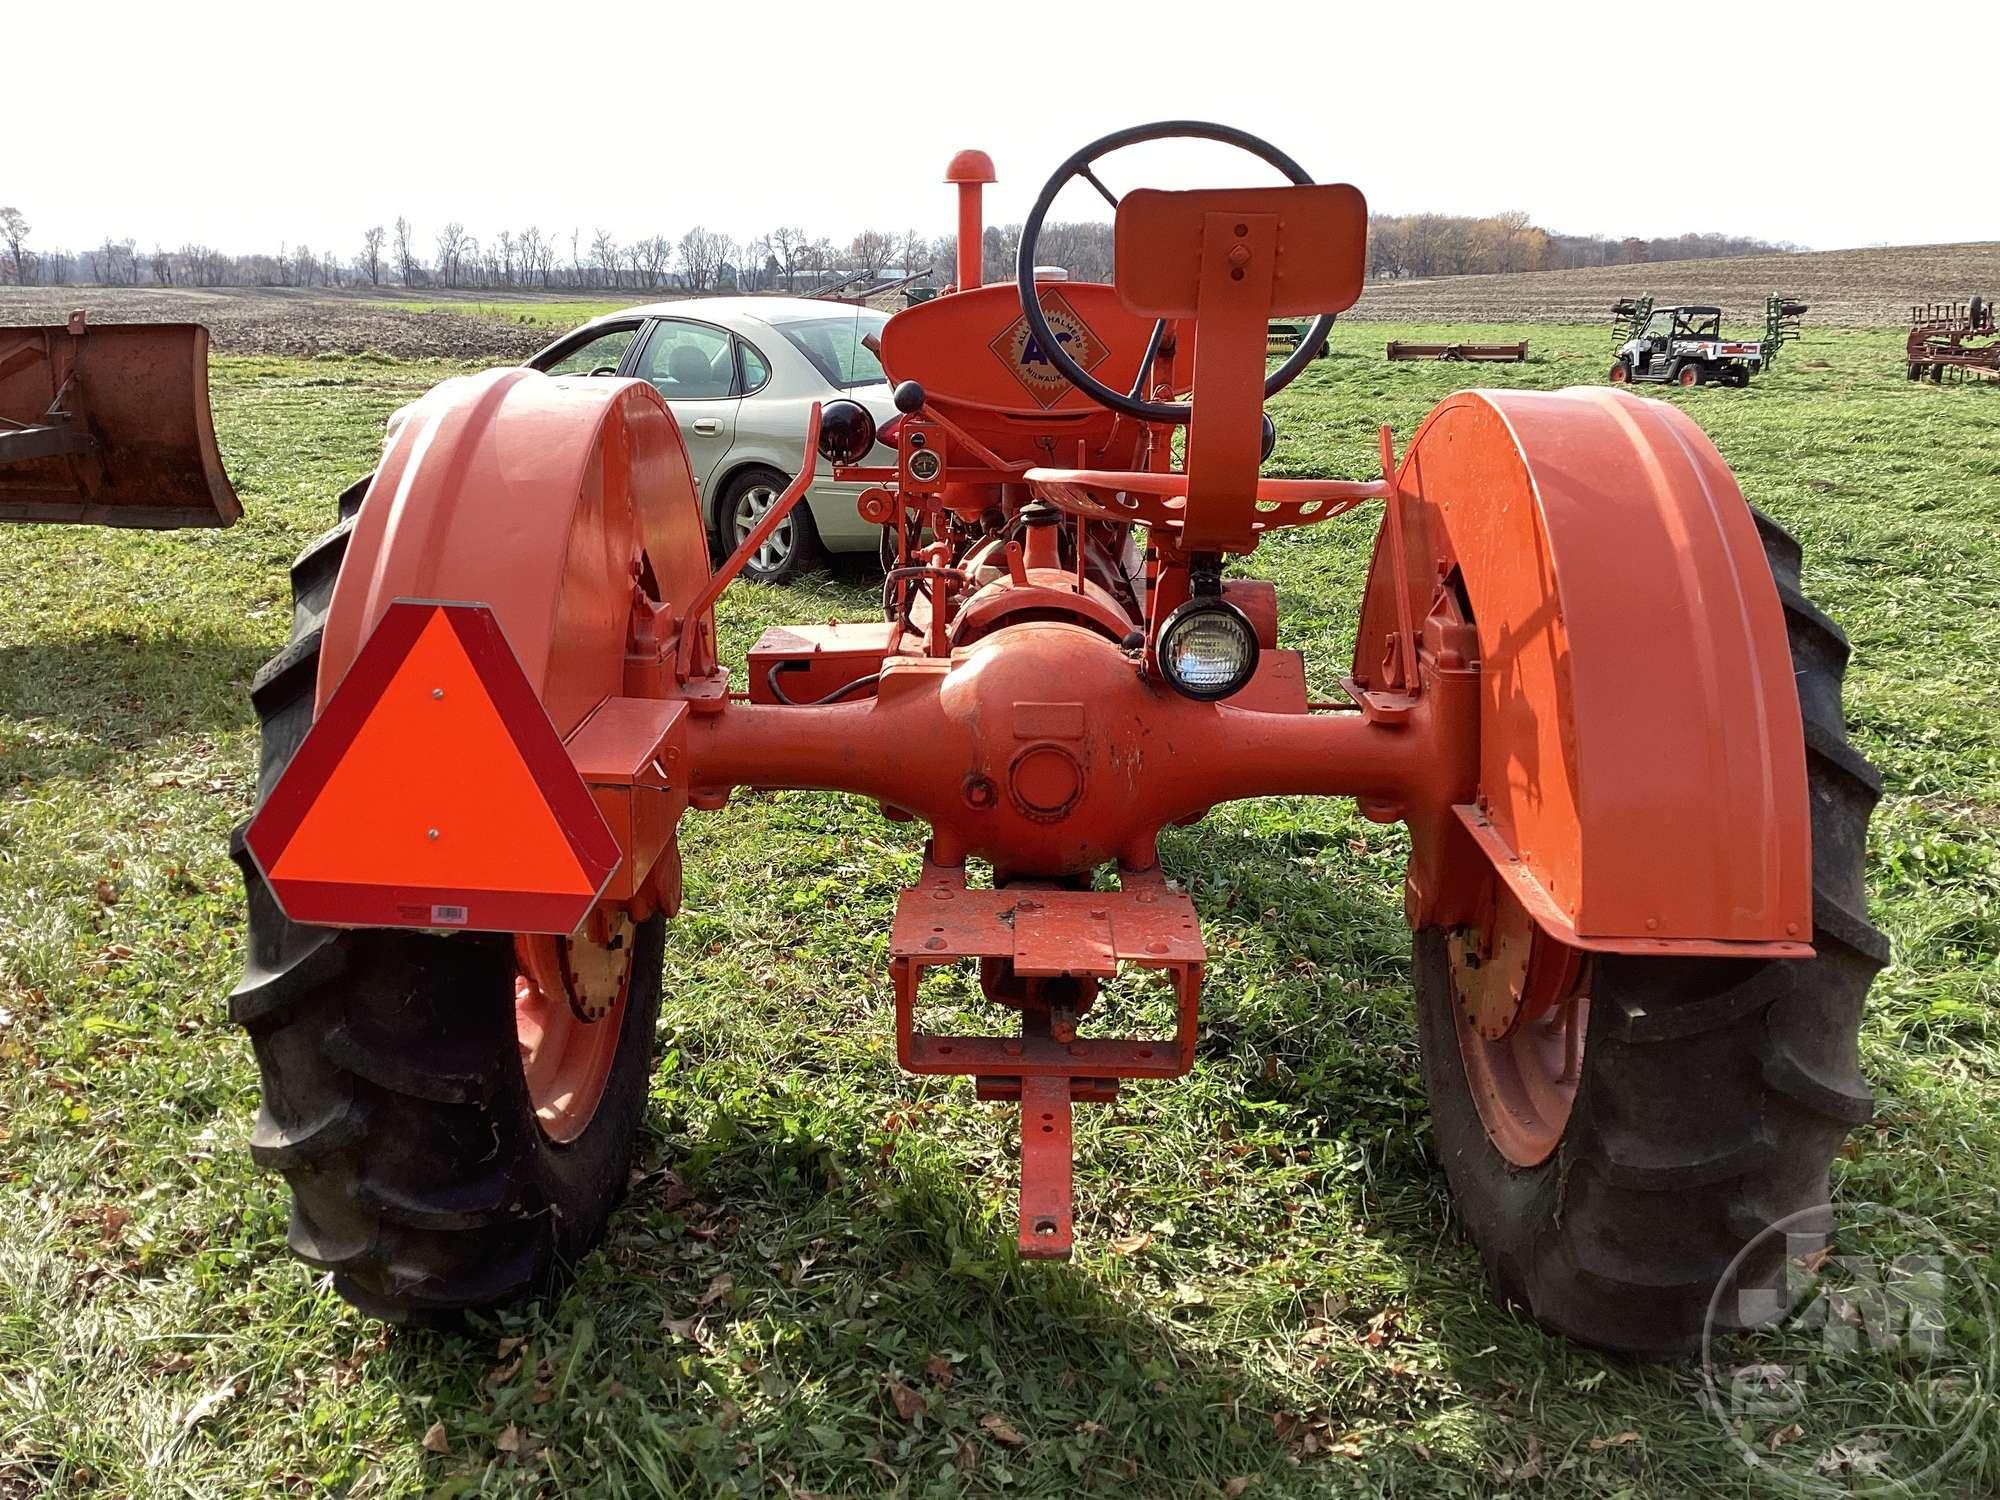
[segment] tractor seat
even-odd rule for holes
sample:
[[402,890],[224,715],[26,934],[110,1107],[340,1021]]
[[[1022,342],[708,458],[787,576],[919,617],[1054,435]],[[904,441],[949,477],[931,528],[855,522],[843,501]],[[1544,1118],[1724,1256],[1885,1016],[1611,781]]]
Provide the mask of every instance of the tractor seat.
[[[1022,476],[1036,498],[1086,519],[1144,525],[1155,530],[1178,532],[1186,513],[1188,477],[1184,472],[1164,472],[1031,468]],[[1370,500],[1388,497],[1392,487],[1384,480],[1358,481],[1259,477],[1250,525],[1253,534],[1310,524],[1345,513]]]

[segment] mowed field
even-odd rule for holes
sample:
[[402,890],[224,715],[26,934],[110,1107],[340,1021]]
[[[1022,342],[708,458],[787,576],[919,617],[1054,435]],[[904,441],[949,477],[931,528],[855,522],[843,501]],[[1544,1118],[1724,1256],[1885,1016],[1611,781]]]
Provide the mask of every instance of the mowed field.
[[[242,900],[226,837],[250,809],[256,748],[246,686],[288,631],[287,564],[332,519],[334,494],[371,465],[385,415],[460,364],[319,351],[314,359],[224,355],[213,370],[218,433],[247,514],[230,532],[143,535],[77,528],[0,529],[0,1495],[445,1494],[848,1496],[1774,1495],[1703,1406],[1698,1370],[1613,1360],[1551,1338],[1488,1299],[1477,1257],[1454,1225],[1421,1094],[1399,891],[1403,840],[1340,803],[1284,800],[1229,806],[1163,839],[1163,860],[1200,907],[1212,957],[1195,1072],[1078,1112],[1078,1259],[1058,1266],[1015,1258],[1011,1116],[957,1080],[912,1080],[894,1066],[885,955],[895,893],[918,873],[917,837],[855,800],[800,794],[746,796],[684,825],[688,907],[670,928],[659,1062],[630,1198],[567,1292],[456,1334],[396,1334],[359,1316],[285,1251],[286,1190],[247,1160],[257,1074],[224,1002],[241,969]],[[1862,1037],[1878,1110],[1835,1166],[1838,1198],[1921,1213],[2000,1281],[2000,386],[1908,384],[1895,329],[1817,329],[1751,389],[1672,391],[1730,459],[1749,497],[1801,536],[1807,586],[1855,640],[1846,704],[1855,739],[1888,784],[1871,832],[1871,914],[1895,942]],[[1276,407],[1279,472],[1369,475],[1379,420],[1406,439],[1429,406],[1463,382],[1546,388],[1604,378],[1604,330],[1551,324],[1347,324]],[[1371,535],[1361,516],[1274,538],[1246,566],[1280,582],[1284,633],[1327,687],[1345,662]],[[1815,1390],[1811,1409],[1739,1432],[1761,1454],[1897,1449],[1902,1371],[1866,1357]],[[733,588],[720,606],[726,653],[739,653],[766,623],[870,614],[874,585],[858,565],[778,590]],[[1524,366],[1386,365],[1380,341],[1447,336],[1533,342]],[[1991,1391],[1979,1391],[1982,1433],[1931,1493],[2000,1492]]]

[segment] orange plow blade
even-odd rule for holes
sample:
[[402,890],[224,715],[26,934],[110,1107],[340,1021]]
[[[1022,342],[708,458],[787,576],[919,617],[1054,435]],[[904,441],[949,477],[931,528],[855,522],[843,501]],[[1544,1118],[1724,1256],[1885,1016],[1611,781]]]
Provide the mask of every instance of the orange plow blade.
[[231,525],[242,512],[221,463],[212,426],[207,380],[208,332],[197,324],[86,326],[81,313],[64,326],[0,328],[0,521],[71,522],[152,529]]

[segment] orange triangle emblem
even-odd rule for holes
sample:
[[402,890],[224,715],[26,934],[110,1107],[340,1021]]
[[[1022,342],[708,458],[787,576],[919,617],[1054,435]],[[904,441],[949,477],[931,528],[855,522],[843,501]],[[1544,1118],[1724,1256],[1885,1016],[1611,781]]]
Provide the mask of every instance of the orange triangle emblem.
[[579,927],[620,859],[619,848],[487,606],[398,600],[385,613],[246,833],[246,844],[288,918],[304,923],[567,933]]

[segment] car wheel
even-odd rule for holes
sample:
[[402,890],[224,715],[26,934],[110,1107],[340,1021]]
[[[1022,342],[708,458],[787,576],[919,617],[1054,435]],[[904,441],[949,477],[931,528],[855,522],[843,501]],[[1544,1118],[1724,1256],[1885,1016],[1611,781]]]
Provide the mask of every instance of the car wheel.
[[[759,467],[740,472],[727,484],[718,510],[720,539],[725,553],[733,553],[777,501],[791,481],[774,469]],[[802,500],[758,549],[743,569],[743,576],[754,582],[773,584],[787,582],[817,557],[820,543],[806,502]]]

